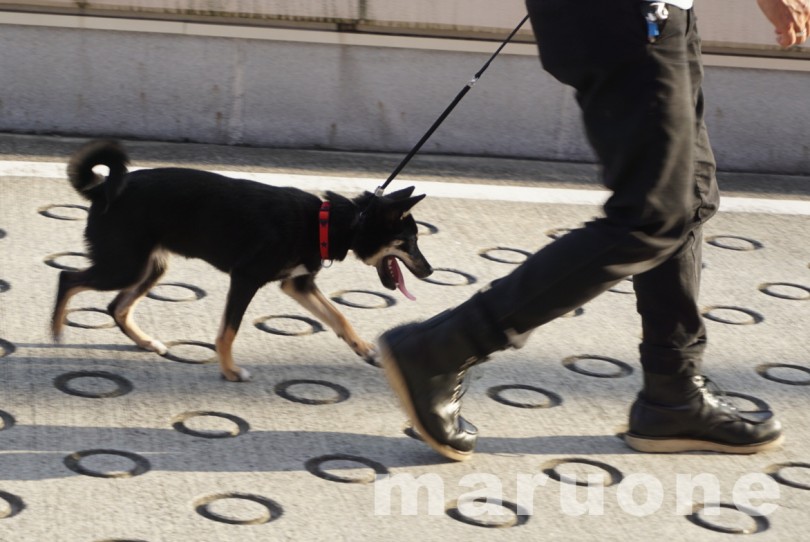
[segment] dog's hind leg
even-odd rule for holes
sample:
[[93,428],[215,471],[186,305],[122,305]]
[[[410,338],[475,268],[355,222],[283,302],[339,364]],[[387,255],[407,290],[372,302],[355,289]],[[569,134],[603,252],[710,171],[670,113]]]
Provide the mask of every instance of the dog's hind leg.
[[152,253],[138,283],[120,292],[108,306],[108,311],[113,317],[119,328],[141,348],[162,355],[168,351],[167,347],[161,342],[144,333],[135,322],[132,314],[135,306],[143,297],[158,281],[167,269],[168,260],[165,253],[159,250]]
[[138,270],[143,268],[143,265],[131,266],[123,259],[114,266],[95,264],[89,268],[79,271],[64,271],[60,272],[55,304],[51,322],[51,328],[54,339],[58,341],[63,329],[65,316],[68,303],[73,296],[83,291],[92,290],[99,290],[103,291],[116,290],[129,286],[138,279]]
[[282,281],[281,290],[291,297],[318,319],[327,325],[343,340],[348,344],[357,355],[370,362],[374,362],[377,354],[374,345],[360,338],[345,316],[328,300],[315,284],[313,275],[305,275]]
[[54,339],[58,341],[62,331],[68,303],[73,296],[80,292],[88,290],[104,291],[119,290],[132,287],[143,279],[150,252],[134,251],[127,248],[122,249],[118,246],[101,249],[94,245],[91,250],[93,262],[92,266],[84,270],[78,271],[64,271],[60,273],[55,303],[51,323],[51,328]]
[[53,339],[56,343],[60,340],[64,325],[66,311],[69,300],[75,295],[83,291],[93,289],[90,285],[92,281],[92,273],[89,269],[81,271],[64,271],[60,272],[56,299],[51,321],[51,330]]
[[216,339],[216,349],[219,359],[221,371],[224,378],[233,382],[249,381],[252,377],[246,369],[240,367],[233,361],[232,346],[241,323],[243,315],[251,301],[262,284],[233,273],[232,274],[226,305],[218,335]]

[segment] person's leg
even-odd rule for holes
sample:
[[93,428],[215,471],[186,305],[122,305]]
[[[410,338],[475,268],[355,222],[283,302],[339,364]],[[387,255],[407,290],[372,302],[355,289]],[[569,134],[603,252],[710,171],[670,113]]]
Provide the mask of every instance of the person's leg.
[[640,347],[640,359],[644,373],[644,385],[630,412],[630,427],[625,441],[639,451],[660,452],[707,450],[737,453],[752,453],[781,445],[780,427],[770,412],[760,412],[746,420],[706,388],[707,381],[701,374],[702,357],[706,346],[706,332],[698,302],[702,264],[702,226],[717,211],[719,198],[715,173],[716,167],[703,117],[704,105],[702,89],[703,71],[699,39],[693,13],[688,12],[687,40],[693,101],[695,110],[695,192],[697,197],[693,220],[694,228],[681,248],[662,264],[633,278],[638,311],[642,319],[643,338]]
[[698,375],[706,342],[706,333],[698,303],[701,268],[702,228],[699,224],[689,235],[685,243],[670,259],[651,270],[633,277],[633,286],[636,293],[637,307],[642,323],[642,341],[639,347],[641,364],[645,373],[676,375]]
[[[602,165],[604,184],[614,192],[603,209],[606,215],[544,247],[514,272],[482,293],[482,301],[502,329],[523,333],[575,309],[628,276],[642,273],[667,260],[681,245],[691,223],[695,201],[693,161],[694,137],[694,111],[684,39],[653,50],[647,44],[640,1],[624,0],[609,3],[595,1],[576,9],[560,0],[531,0],[527,1],[544,66],[555,77],[574,88],[582,113],[586,134]],[[668,33],[685,32],[686,18],[682,12],[668,22]]]
[[688,79],[684,51],[671,50],[674,60],[648,54],[640,3],[636,0],[587,0],[587,6],[575,5],[568,0],[531,0],[527,2],[544,66],[553,75],[576,89],[588,137],[604,167],[605,184],[614,191],[605,208],[605,216],[549,244],[512,272],[466,302],[427,321],[390,330],[380,338],[382,361],[390,381],[418,430],[434,449],[453,459],[464,459],[475,445],[475,428],[460,417],[457,390],[468,366],[509,344],[509,336],[522,334],[584,304],[626,277],[655,267],[678,249],[689,226],[694,199],[691,164],[693,109],[685,83]]
[[584,304],[627,276],[644,273],[667,261],[687,243],[699,197],[694,184],[695,115],[685,40],[688,20],[684,11],[678,11],[666,27],[670,36],[681,36],[653,49],[647,45],[640,3],[636,0],[590,0],[585,7],[565,0],[527,0],[544,67],[553,75],[576,89],[587,134],[604,168],[605,184],[614,191],[602,217],[548,245],[515,270],[463,304],[422,323],[399,327],[385,333],[380,340],[382,360],[391,384],[426,442],[448,458],[464,459],[474,450],[476,429],[459,415],[459,388],[467,368],[490,353],[508,346],[510,336],[522,334]]
[[683,13],[687,18],[685,38],[691,99],[694,112],[694,181],[695,205],[692,216],[692,231],[678,251],[662,264],[646,272],[634,276],[633,281],[637,299],[637,309],[642,318],[643,338],[640,348],[640,360],[644,371],[663,374],[698,374],[706,340],[706,334],[698,304],[702,263],[702,225],[716,213],[719,202],[715,161],[704,120],[703,71],[700,40],[693,11]]

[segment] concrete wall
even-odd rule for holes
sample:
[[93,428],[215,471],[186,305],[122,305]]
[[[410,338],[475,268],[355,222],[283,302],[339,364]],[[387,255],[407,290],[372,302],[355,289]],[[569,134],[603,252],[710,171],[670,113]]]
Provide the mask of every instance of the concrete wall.
[[[189,22],[10,13],[0,14],[0,131],[125,137],[252,145],[406,152],[488,57],[496,45],[490,42],[419,38],[256,26],[213,25]],[[570,92],[541,71],[533,45],[510,45],[425,147],[425,152],[514,156],[561,160],[592,160],[592,156],[581,132],[578,110]],[[810,122],[810,62],[796,59],[756,59],[718,56],[708,58],[706,92],[709,102],[707,114],[719,163],[724,169],[808,174],[810,170],[810,142],[805,135]],[[316,2],[284,2],[302,9]],[[280,2],[238,2],[263,7]],[[339,12],[340,2],[319,2]]]
[[[171,19],[177,20],[238,22],[242,24],[285,25],[328,28],[340,25],[361,31],[367,30],[430,34],[448,37],[463,35],[503,34],[512,29],[525,14],[524,0],[407,0],[102,0],[0,0],[0,9],[22,11]],[[761,15],[754,0],[698,0],[703,37],[709,47],[764,52],[772,55],[810,58],[810,43],[790,52],[781,51],[774,44],[772,27]],[[518,38],[531,41],[531,32],[527,27]]]
[[[227,20],[245,23],[277,24],[284,23],[333,25],[351,23],[356,28],[389,28],[398,32],[418,31],[447,36],[474,32],[499,34],[512,29],[525,13],[524,0],[498,0],[496,7],[491,0],[346,0],[50,0],[0,0],[0,9],[93,15],[152,17],[192,20]],[[760,14],[754,0],[698,0],[698,6],[702,22],[704,38],[712,46],[766,50],[773,54],[786,54],[774,47],[772,27]],[[805,45],[797,51],[810,56],[810,45]],[[530,40],[530,31],[526,29],[522,37]]]

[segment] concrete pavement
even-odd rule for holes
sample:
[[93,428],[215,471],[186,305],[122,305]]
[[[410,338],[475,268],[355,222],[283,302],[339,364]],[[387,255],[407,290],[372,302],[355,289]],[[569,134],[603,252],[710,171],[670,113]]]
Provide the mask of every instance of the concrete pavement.
[[[746,212],[744,206],[721,213],[707,226],[703,296],[710,341],[706,370],[743,409],[767,402],[787,427],[785,449],[754,456],[704,454],[644,455],[630,451],[620,439],[628,407],[641,382],[636,350],[640,327],[629,282],[537,331],[524,349],[502,352],[473,371],[463,411],[482,431],[478,453],[466,463],[445,462],[412,436],[380,370],[361,361],[331,333],[324,332],[273,284],[263,288],[250,307],[235,345],[235,358],[255,376],[251,383],[233,384],[220,380],[212,349],[227,286],[227,277],[202,262],[174,258],[161,284],[137,308],[139,325],[171,346],[167,356],[140,351],[115,328],[103,309],[113,294],[87,292],[74,297],[63,344],[52,344],[47,328],[59,268],[86,266],[82,239],[85,205],[60,173],[77,139],[0,136],[0,542],[370,540],[727,540],[739,533],[756,532],[756,541],[803,541],[810,526],[810,431],[805,420],[810,404],[810,178],[724,173],[726,195],[744,202],[770,200],[769,212]],[[421,248],[437,271],[427,282],[407,276],[416,303],[383,289],[373,271],[352,258],[320,273],[318,283],[368,340],[394,324],[428,316],[457,303],[512,268],[560,232],[584,222],[600,211],[583,193],[599,190],[593,165],[423,155],[402,174],[398,187],[411,180],[429,197],[413,211],[422,231]],[[372,190],[396,164],[400,156],[133,142],[129,145],[134,167],[172,164],[241,172],[264,180],[279,173],[321,190],[353,179]],[[515,186],[533,203],[501,197]],[[569,194],[571,200],[543,203],[550,194]]]

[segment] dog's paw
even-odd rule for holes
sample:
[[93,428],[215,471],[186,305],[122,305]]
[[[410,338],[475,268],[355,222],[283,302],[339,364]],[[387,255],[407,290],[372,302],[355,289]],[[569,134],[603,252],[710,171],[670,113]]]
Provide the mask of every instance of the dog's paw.
[[374,355],[364,358],[364,361],[370,365],[379,368],[383,368],[381,356],[375,352]]
[[148,351],[154,352],[162,356],[168,353],[168,348],[162,342],[153,339],[139,346],[144,349]]
[[364,341],[360,340],[351,344],[351,347],[357,355],[363,358],[368,361],[376,357],[377,355],[377,350],[375,344]]
[[53,343],[58,344],[62,343],[63,337],[64,326],[62,322],[52,321],[50,327],[50,333]]
[[379,352],[375,345],[372,345],[368,352],[362,356],[365,362],[369,364],[377,367],[381,367],[380,353]]
[[234,372],[221,373],[222,378],[228,381],[233,382],[248,382],[252,380],[252,376],[250,372],[243,368],[238,368],[238,370]]

